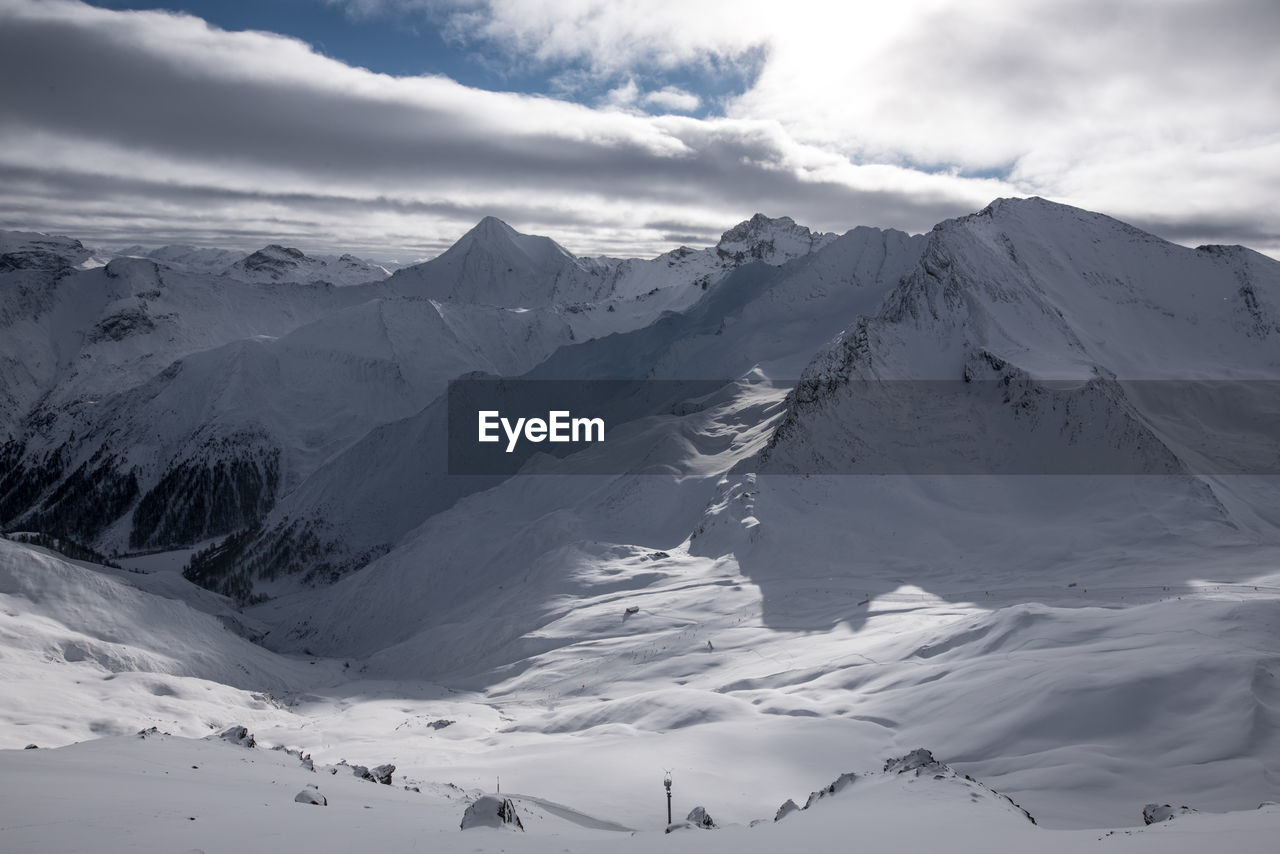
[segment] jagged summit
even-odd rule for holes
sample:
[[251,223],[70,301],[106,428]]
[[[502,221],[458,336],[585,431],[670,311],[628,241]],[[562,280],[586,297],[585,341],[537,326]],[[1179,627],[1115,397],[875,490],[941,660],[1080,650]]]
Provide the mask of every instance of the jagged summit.
[[723,233],[720,242],[741,242],[754,237],[758,237],[766,232],[779,229],[793,229],[798,228],[793,218],[785,216],[776,218],[770,217],[762,213],[757,212],[749,219],[737,224]]
[[730,258],[740,262],[755,260],[778,264],[820,248],[833,240],[835,235],[812,232],[809,228],[799,225],[790,217],[771,218],[761,213],[756,213],[749,219],[724,232],[716,247],[717,254],[724,258]]

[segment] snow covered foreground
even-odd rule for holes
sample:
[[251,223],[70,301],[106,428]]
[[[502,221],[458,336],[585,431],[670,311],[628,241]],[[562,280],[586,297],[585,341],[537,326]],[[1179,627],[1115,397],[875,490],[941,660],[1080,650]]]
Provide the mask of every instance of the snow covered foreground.
[[660,826],[632,830],[538,798],[509,794],[521,829],[497,821],[460,830],[468,802],[485,806],[498,800],[451,786],[419,783],[385,786],[357,778],[342,767],[309,770],[285,752],[241,747],[217,739],[195,740],[152,734],[109,738],[52,751],[9,752],[0,757],[0,824],[6,851],[150,851],[246,851],[297,850],[335,853],[368,846],[387,851],[523,851],[536,852],[651,851],[774,852],[780,850],[945,851],[1039,851],[1202,852],[1208,844],[1236,852],[1271,852],[1280,822],[1280,805],[1268,804],[1251,811],[1221,815],[1187,813],[1149,827],[1115,830],[1044,830],[1031,823],[1019,810],[978,783],[926,770],[874,770],[801,810],[756,823],[697,828],[678,822],[667,835]]
[[[1082,570],[1080,586],[1032,591],[1008,579],[948,600],[907,585],[867,597],[863,620],[834,623],[816,588],[842,585],[837,579],[798,578],[786,598],[807,603],[790,631],[762,612],[761,589],[729,565],[685,553],[618,555],[583,585],[597,589],[543,630],[546,648],[485,687],[376,677],[381,663],[277,655],[246,641],[227,600],[191,586],[153,557],[148,575],[70,561],[37,547],[0,540],[0,638],[5,689],[0,702],[0,847],[7,851],[271,850],[283,845],[326,852],[374,842],[388,850],[597,850],[601,847],[774,850],[787,846],[856,843],[866,850],[920,850],[940,844],[955,850],[1203,850],[1207,836],[1235,851],[1272,851],[1280,810],[1258,807],[1258,792],[1274,791],[1274,717],[1280,710],[1273,640],[1280,608],[1280,572],[1247,547],[1228,556],[1244,582],[1153,584],[1181,575],[1169,566],[1132,572],[1123,586]],[[1014,798],[1038,823],[989,790],[948,775],[883,774],[883,762],[923,744],[964,773]],[[525,830],[459,828],[468,803],[498,788],[517,803]],[[666,834],[662,772],[673,770],[676,820],[702,805],[719,827]],[[851,770],[855,782],[807,810],[751,827]],[[340,763],[396,766],[390,787],[359,779]],[[1150,803],[1199,810],[1144,829],[1142,809]],[[239,723],[258,738],[253,749],[217,737]],[[328,806],[294,802],[313,784]],[[979,762],[983,744],[998,744],[1001,758]]]

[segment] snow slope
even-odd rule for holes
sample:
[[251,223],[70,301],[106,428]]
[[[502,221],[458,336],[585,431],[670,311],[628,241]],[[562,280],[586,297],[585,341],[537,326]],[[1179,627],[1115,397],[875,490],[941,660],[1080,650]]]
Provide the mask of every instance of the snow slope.
[[219,596],[189,590],[190,601],[172,597],[170,589],[147,589],[159,579],[72,562],[43,549],[0,539],[0,643],[5,651],[0,663],[7,688],[0,706],[9,746],[61,744],[109,735],[124,735],[149,726],[207,732],[207,720],[234,713],[248,720],[267,721],[276,713],[268,693],[284,694],[310,675],[306,664],[275,656],[241,636],[250,624]]
[[[602,845],[776,848],[783,845],[832,844],[853,834],[870,850],[900,850],[944,833],[959,850],[1078,850],[1099,840],[1140,850],[1202,850],[1205,838],[1227,839],[1232,851],[1268,851],[1274,832],[1274,807],[1253,811],[1257,782],[1238,766],[1187,799],[1154,750],[1139,782],[1111,780],[1103,793],[1072,773],[1067,747],[1039,771],[1053,789],[1040,798],[1034,787],[1000,785],[951,752],[937,753],[1028,809],[1039,827],[989,789],[934,765],[899,773],[883,761],[911,751],[884,730],[893,724],[866,712],[913,709],[913,690],[944,706],[933,726],[950,742],[971,725],[971,703],[997,713],[977,730],[999,736],[1024,730],[1006,696],[1035,696],[1021,684],[1094,661],[1095,679],[1135,676],[1095,665],[1120,653],[1145,672],[1159,659],[1163,668],[1131,682],[1132,695],[1147,692],[1188,653],[1195,658],[1197,680],[1150,701],[1172,703],[1169,720],[1227,740],[1243,730],[1207,725],[1215,704],[1228,705],[1234,663],[1266,627],[1237,616],[1251,605],[1277,605],[1276,576],[1261,598],[1220,584],[1151,599],[1134,633],[1095,632],[1104,608],[1023,609],[998,618],[992,632],[977,631],[995,614],[987,602],[959,608],[909,589],[877,597],[867,610],[877,627],[837,638],[807,630],[773,638],[757,624],[737,619],[691,628],[680,617],[709,616],[718,598],[688,595],[698,572],[635,592],[645,606],[627,622],[654,643],[647,660],[617,661],[600,638],[510,674],[510,683],[486,694],[431,689],[428,683],[343,682],[339,663],[275,660],[185,605],[25,547],[2,543],[5,621],[30,639],[6,643],[5,676],[19,688],[1,708],[11,748],[36,741],[41,751],[0,751],[0,838],[7,849],[24,850],[122,850],[176,844],[256,850],[281,835],[331,850],[360,839],[393,846],[400,838],[487,850],[517,844],[506,834],[456,837],[463,808],[500,775],[503,794],[514,791],[526,830],[523,846],[597,850]],[[172,671],[173,659],[156,647],[190,656],[197,647],[214,673],[226,654],[252,672],[221,674],[242,684],[285,673],[296,693],[271,697],[213,685]],[[1050,691],[1043,702],[1059,730],[1129,716],[1190,765],[1212,744],[1178,740],[1179,733],[1122,706],[1088,718],[1069,714]],[[663,838],[662,768],[674,766],[676,818],[702,804],[722,828],[709,836]],[[552,685],[615,672],[641,689],[615,684],[603,698],[566,693],[522,698],[514,683]],[[776,822],[769,821],[785,799],[800,802],[844,771],[856,772],[851,784]],[[1201,812],[1141,830],[1142,806],[1150,802],[1190,803]],[[340,761],[396,763],[392,787],[358,780]],[[261,743],[253,750],[218,739],[188,740],[238,722],[248,724]],[[70,649],[63,626],[73,620],[87,630],[75,640],[94,655],[48,661],[50,644]],[[300,812],[293,795],[314,784],[335,814]],[[1060,619],[1073,620],[1079,643],[1048,644]],[[1122,756],[1096,758],[1117,778],[1133,774]],[[311,772],[295,756],[267,747],[298,747],[316,758]],[[1141,640],[1151,628],[1161,635],[1163,655],[1153,656]],[[575,621],[602,619],[606,610],[587,602]],[[715,651],[696,653],[699,627],[714,639]],[[1263,674],[1253,674],[1260,700],[1274,704]],[[153,725],[188,738],[132,734]],[[1223,639],[1210,648],[1195,630],[1208,627]],[[46,749],[80,736],[95,739],[58,750]],[[129,608],[150,608],[144,629]],[[1107,694],[1096,681],[1088,693],[1097,701]],[[1090,588],[1104,602],[1120,591]],[[613,825],[636,828],[636,835],[601,828]],[[140,574],[142,586],[168,582]],[[92,716],[81,710],[92,693]]]

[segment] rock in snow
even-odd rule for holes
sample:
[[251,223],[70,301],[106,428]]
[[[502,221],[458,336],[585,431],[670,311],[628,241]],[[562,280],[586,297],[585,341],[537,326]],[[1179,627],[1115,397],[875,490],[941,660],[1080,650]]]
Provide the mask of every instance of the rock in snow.
[[[362,765],[350,765],[353,775],[361,779],[390,786],[396,766],[392,764],[384,764],[371,769]],[[344,759],[339,765],[347,765]]]
[[234,725],[218,734],[218,738],[247,748],[254,748],[256,745],[256,741],[253,735],[244,726]]
[[900,774],[912,771],[918,776],[924,773],[940,774],[950,771],[949,767],[937,760],[930,751],[924,748],[918,748],[899,758],[887,760],[883,769],[885,773],[895,773]]
[[704,829],[715,829],[717,826],[713,819],[702,806],[697,806],[687,815],[687,821],[694,826]]
[[392,781],[392,776],[396,767],[394,764],[384,764],[375,767],[364,774],[363,778],[385,785],[390,785]]
[[295,796],[294,801],[298,803],[327,806],[327,800],[325,796],[319,792],[318,787],[313,784],[309,784]]
[[[807,809],[815,803],[825,797],[836,794],[854,782],[857,776],[852,772],[847,772],[842,774],[827,786],[822,789],[812,792],[805,804],[804,809]],[[779,811],[781,813],[781,807]]]
[[1178,816],[1197,812],[1198,811],[1185,805],[1174,807],[1169,804],[1163,804],[1149,803],[1143,807],[1143,816],[1144,826],[1171,820]]
[[501,798],[486,795],[479,798],[465,810],[460,826],[464,830],[480,827],[488,827],[525,830],[513,803],[510,798]]

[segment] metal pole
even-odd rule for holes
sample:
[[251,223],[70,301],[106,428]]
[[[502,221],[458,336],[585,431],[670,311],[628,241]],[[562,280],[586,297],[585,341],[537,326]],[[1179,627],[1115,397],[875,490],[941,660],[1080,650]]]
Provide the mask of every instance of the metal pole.
[[664,778],[664,786],[666,790],[667,804],[667,816],[668,826],[672,824],[672,807],[671,800],[672,796],[671,792],[672,782],[670,772],[667,772]]

